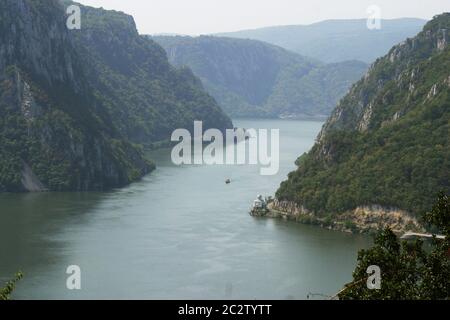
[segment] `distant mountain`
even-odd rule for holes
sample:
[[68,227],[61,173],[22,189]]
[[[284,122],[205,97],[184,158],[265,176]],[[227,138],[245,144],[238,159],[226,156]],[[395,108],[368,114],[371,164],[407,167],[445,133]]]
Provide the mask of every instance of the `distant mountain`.
[[249,30],[217,34],[217,36],[259,40],[274,44],[302,55],[312,57],[328,63],[356,60],[371,63],[388,52],[391,47],[409,37],[415,36],[425,25],[426,21],[421,19],[403,18],[404,19],[381,20],[381,30],[369,30],[365,19],[347,20],[329,20],[309,25],[278,26]]
[[177,66],[188,66],[202,81],[205,87],[216,99],[228,115],[235,117],[243,116],[264,117],[326,116],[346,92],[352,83],[359,79],[366,70],[367,65],[357,61],[350,61],[327,65],[317,61],[269,44],[258,41],[207,36],[193,37],[169,36],[156,36],[151,38],[164,47],[167,52],[170,62]]
[[205,128],[215,128],[223,130],[232,126],[230,119],[226,116],[211,96],[205,92],[201,83],[188,68],[175,68],[169,64],[166,53],[160,45],[137,33],[135,22],[132,17],[119,12],[83,7],[83,26],[81,32],[72,32],[73,39],[89,68],[86,68],[92,85],[103,98],[103,102],[108,106],[115,125],[123,135],[133,142],[146,145],[161,140],[168,140],[174,128],[192,128],[194,120],[202,120]]
[[138,179],[153,169],[153,164],[143,156],[143,146],[162,140],[169,140],[171,131],[181,127],[190,128],[194,120],[205,120],[205,127],[215,127],[221,129],[232,127],[231,121],[220,109],[213,98],[204,91],[200,81],[187,69],[177,70],[169,64],[165,52],[159,45],[138,34],[132,17],[118,12],[82,7],[83,17],[81,30],[68,30],[66,26],[66,7],[72,2],[52,0],[1,0],[0,6],[0,191],[14,192],[52,190],[60,191],[97,190],[123,186]]
[[306,217],[319,217],[324,221],[328,219],[329,225],[338,222],[350,227],[356,224],[364,229],[389,225],[395,229],[404,231],[415,227],[414,217],[430,209],[438,192],[450,193],[450,13],[445,13],[430,20],[419,35],[392,48],[389,53],[374,64],[364,78],[355,84],[330,116],[311,151],[297,160],[298,169],[289,175],[289,179],[282,184],[276,195],[280,202],[278,206],[292,212],[299,219]]

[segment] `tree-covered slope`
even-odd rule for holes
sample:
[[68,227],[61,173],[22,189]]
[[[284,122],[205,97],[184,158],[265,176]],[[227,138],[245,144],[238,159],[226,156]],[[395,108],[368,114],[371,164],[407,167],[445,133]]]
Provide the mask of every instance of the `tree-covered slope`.
[[276,195],[280,201],[288,201],[319,215],[340,214],[358,207],[375,205],[387,208],[397,208],[416,214],[429,210],[437,193],[442,190],[448,194],[450,190],[450,60],[450,14],[446,13],[436,17],[426,25],[420,34],[392,48],[386,56],[377,60],[363,79],[356,83],[336,108],[324,126],[312,150],[297,160],[298,169],[290,174],[288,180],[283,182]]
[[[107,12],[100,9],[91,10],[83,6],[82,30],[68,30],[66,26],[66,8],[69,3],[55,0],[1,0],[0,8],[0,191],[30,191],[53,190],[61,191],[96,190],[122,186],[136,180],[152,170],[153,166],[144,156],[141,145],[169,138],[168,131],[182,125],[191,125],[194,119],[203,120],[212,125],[222,128],[231,126],[231,121],[225,116],[212,98],[203,90],[199,81],[188,70],[178,71],[169,65],[162,48],[137,34],[130,17],[123,14]],[[94,39],[104,51],[91,47],[94,43],[82,42],[83,34],[94,37],[87,12],[103,17],[97,22],[104,25],[96,30],[103,39]],[[132,43],[137,43],[141,50],[134,48]],[[140,85],[132,85],[140,81],[148,81]],[[158,108],[166,108],[163,114]],[[164,70],[157,74],[158,67]],[[154,85],[149,87],[145,86],[150,82]]]
[[158,36],[152,38],[166,49],[170,61],[177,66],[189,66],[202,81],[207,89],[230,116],[283,117],[307,115],[311,116],[328,115],[339,100],[346,92],[352,83],[361,77],[367,67],[364,63],[356,61],[327,65],[288,51],[279,47],[258,41],[205,36],[195,37],[171,36]]
[[125,184],[152,170],[152,165],[142,157],[141,152],[121,137],[112,125],[105,109],[95,98],[87,83],[81,60],[65,26],[66,18],[62,7],[57,1],[3,0],[0,5],[0,191],[78,190],[106,188]]
[[122,134],[135,143],[147,144],[160,140],[168,140],[174,128],[191,128],[195,120],[203,120],[205,128],[216,128],[222,130],[232,127],[231,121],[223,112],[212,97],[205,92],[201,83],[188,68],[178,69],[169,64],[165,51],[161,46],[147,38],[138,34],[133,18],[120,12],[82,7],[82,30],[73,33],[75,44],[79,47],[86,64],[90,66],[88,78],[103,103],[108,107],[113,121]]
[[391,47],[409,37],[415,36],[423,27],[426,21],[421,19],[403,18],[404,19],[381,20],[381,29],[367,29],[367,19],[343,20],[329,20],[307,25],[276,26],[257,29],[218,34],[217,36],[224,36],[237,38],[258,40],[277,45],[293,52],[312,57],[328,63],[340,62],[350,60],[356,60],[371,63],[388,52]]
[[279,75],[272,92],[265,105],[271,114],[287,117],[299,115],[317,115],[327,117],[338,102],[348,91],[352,84],[361,78],[368,67],[366,64],[359,61],[346,61],[346,62],[327,64],[318,64],[315,68],[311,69],[307,75],[301,76],[298,75],[298,70],[295,65],[285,68]]

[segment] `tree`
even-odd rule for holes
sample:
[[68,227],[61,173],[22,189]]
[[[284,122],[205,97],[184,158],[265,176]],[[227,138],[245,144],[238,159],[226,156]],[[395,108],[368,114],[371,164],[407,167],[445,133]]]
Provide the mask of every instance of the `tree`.
[[13,280],[7,282],[5,287],[4,288],[0,288],[0,300],[9,300],[10,298],[10,296],[15,288],[17,282],[23,278],[23,274],[20,272],[18,272]]
[[[361,250],[358,254],[358,263],[353,275],[353,282],[345,286],[338,295],[339,299],[346,300],[359,299],[376,299],[409,300],[422,299],[426,300],[443,299],[450,299],[450,259],[449,255],[450,243],[450,200],[448,195],[441,193],[431,211],[424,215],[423,220],[430,225],[432,229],[445,236],[445,239],[438,239],[435,234],[429,246],[427,246],[420,239],[413,242],[400,241],[390,229],[383,230],[376,237],[374,247],[367,250]],[[380,290],[368,289],[367,282],[368,277],[367,268],[374,265],[378,266],[381,270],[381,286]]]

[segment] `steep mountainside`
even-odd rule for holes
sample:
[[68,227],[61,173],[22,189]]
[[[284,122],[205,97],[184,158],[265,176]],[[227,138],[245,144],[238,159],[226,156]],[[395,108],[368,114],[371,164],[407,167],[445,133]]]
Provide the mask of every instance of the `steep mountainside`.
[[[85,32],[89,34],[89,19],[83,19],[83,29],[70,31],[66,28],[66,4],[56,0],[1,0],[0,8],[0,191],[30,191],[53,190],[62,191],[85,190],[96,190],[122,186],[135,180],[152,170],[153,166],[143,155],[139,143],[148,143],[169,137],[163,134],[181,124],[188,124],[193,118],[214,120],[220,129],[231,125],[229,119],[222,113],[213,99],[204,92],[198,80],[187,70],[177,71],[169,65],[162,48],[137,35],[134,24],[128,16],[99,10],[93,10],[103,17],[104,29],[109,29],[102,43],[98,38],[96,43],[111,54],[99,55],[80,40]],[[167,101],[164,107],[178,115],[180,121],[162,121],[163,115],[153,119],[160,127],[155,125],[147,118],[133,118],[135,107],[148,100],[158,104],[160,96]],[[137,87],[128,92],[128,83],[137,79],[151,79],[154,83],[151,96],[147,94],[147,88]],[[134,58],[131,44],[120,40],[138,41],[143,47],[141,60],[132,66],[126,64]],[[158,109],[148,102],[142,106],[149,114],[158,113]],[[166,70],[158,74],[152,74],[157,67]],[[116,68],[117,72],[111,74],[107,67]],[[139,73],[153,77],[137,78]],[[165,129],[160,137],[157,132],[161,128]],[[118,114],[127,114],[122,118],[118,118]],[[131,60],[120,59],[127,55]],[[83,12],[92,11],[83,7]],[[198,101],[207,101],[202,106]],[[127,25],[121,25],[127,19]]]
[[392,48],[386,56],[377,60],[364,78],[354,85],[350,91],[341,101],[324,126],[313,149],[297,160],[298,169],[289,175],[289,179],[282,184],[276,195],[279,201],[278,207],[295,207],[297,212],[309,213],[323,217],[331,214],[336,220],[345,215],[354,221],[360,218],[355,212],[378,213],[386,210],[391,213],[408,212],[414,215],[430,209],[434,198],[439,191],[450,192],[450,48],[448,44],[450,37],[450,14],[446,13],[436,17],[426,25],[419,35]]
[[121,133],[135,143],[147,144],[159,140],[167,140],[174,128],[191,128],[194,120],[203,120],[205,128],[217,128],[222,130],[232,127],[231,122],[211,96],[205,93],[201,83],[188,68],[176,69],[169,64],[166,54],[162,47],[145,37],[138,34],[132,17],[119,12],[83,7],[82,30],[74,33],[75,44],[79,47],[86,64],[90,66],[88,78],[110,112],[114,123]]
[[317,64],[307,75],[299,77],[297,69],[293,67],[286,68],[279,74],[277,83],[274,87],[271,95],[266,103],[266,107],[271,114],[281,115],[281,117],[288,117],[292,115],[319,115],[328,116],[339,101],[348,91],[352,84],[359,80],[366,71],[368,67],[366,64],[358,61],[346,61],[346,62],[327,64]]
[[403,19],[381,20],[381,29],[371,30],[367,28],[367,20],[363,19],[347,20],[329,20],[307,25],[278,26],[234,32],[217,34],[217,36],[223,36],[264,41],[284,48],[303,55],[312,57],[328,63],[356,60],[372,63],[377,58],[386,54],[391,47],[409,37],[415,36],[422,28],[426,22],[425,20],[405,18]]
[[258,41],[204,36],[197,37],[167,36],[160,36],[152,38],[166,49],[170,61],[177,66],[189,66],[202,81],[207,89],[230,116],[240,116],[285,117],[307,115],[312,116],[327,115],[346,92],[352,83],[361,77],[367,67],[364,63],[356,61],[327,65],[285,50],[279,47]]

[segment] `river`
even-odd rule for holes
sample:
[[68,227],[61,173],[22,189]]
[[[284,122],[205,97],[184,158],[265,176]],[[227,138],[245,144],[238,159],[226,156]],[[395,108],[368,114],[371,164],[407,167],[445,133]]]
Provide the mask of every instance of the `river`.
[[[257,194],[273,195],[280,183],[295,167],[294,162],[297,157],[310,149],[321,127],[322,122],[287,120],[234,120],[235,126],[247,128],[280,128],[280,172],[272,177],[259,175],[259,167],[254,165],[174,166],[170,159],[170,150],[158,150],[151,154],[158,168],[150,175],[126,188],[109,192],[77,193],[0,194],[0,283],[4,282],[20,269],[25,275],[13,295],[13,299],[306,299],[309,292],[330,295],[336,293],[345,283],[350,281],[358,250],[369,246],[372,241],[367,237],[347,234],[280,220],[251,218],[248,211]],[[66,285],[66,267],[77,264],[81,269],[81,290],[67,290]],[[229,177],[231,184],[224,184]]]

